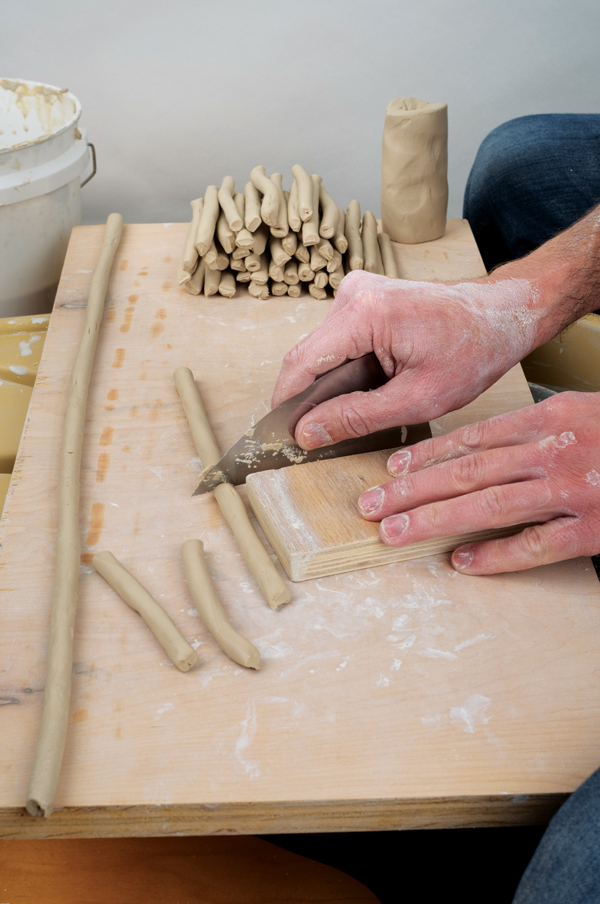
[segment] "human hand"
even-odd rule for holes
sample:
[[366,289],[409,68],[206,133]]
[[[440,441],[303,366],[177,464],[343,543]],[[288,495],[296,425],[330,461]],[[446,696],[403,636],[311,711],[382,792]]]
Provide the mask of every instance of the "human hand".
[[305,389],[319,375],[346,361],[374,351],[390,381],[378,390],[341,396],[319,405],[299,421],[295,437],[302,448],[309,449],[394,426],[425,422],[467,404],[492,384],[536,344],[538,313],[536,292],[526,279],[494,277],[455,284],[395,280],[357,270],[345,276],[325,322],[285,356],[272,401],[274,406]]
[[399,547],[434,538],[533,522],[544,522],[528,527],[511,537],[463,545],[453,552],[452,565],[461,572],[476,575],[515,571],[583,555],[600,553],[600,394],[564,392],[539,404],[471,425],[394,453],[388,461],[388,471],[395,479],[361,494],[358,512],[369,521],[380,521],[380,536],[385,544]]

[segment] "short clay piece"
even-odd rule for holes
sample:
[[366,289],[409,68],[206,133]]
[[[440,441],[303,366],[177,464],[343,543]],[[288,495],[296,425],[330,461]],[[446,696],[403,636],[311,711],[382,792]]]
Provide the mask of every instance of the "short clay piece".
[[331,260],[327,264],[326,270],[330,273],[332,273],[338,270],[342,263],[342,254],[336,249]]
[[364,268],[367,272],[374,273],[379,273],[378,262],[378,251],[379,249],[377,237],[377,222],[372,212],[367,210],[363,215],[361,236],[362,240],[364,256]]
[[267,284],[260,284],[255,281],[252,278],[248,286],[249,294],[253,297],[262,300],[268,299],[269,295],[269,290]]
[[230,267],[232,271],[241,272],[246,271],[245,258],[237,259],[232,256],[230,260]]
[[58,517],[52,606],[44,698],[41,722],[26,799],[26,810],[33,816],[49,816],[52,810],[65,747],[70,708],[71,682],[73,667],[73,642],[80,569],[80,474],[88,392],[111,269],[123,229],[123,217],[112,213],[107,220],[98,261],[91,279],[82,333],[71,373],[63,431],[58,482]]
[[228,267],[229,261],[229,257],[217,243],[214,240],[209,247],[204,258],[207,267],[214,270],[224,270]]
[[[239,249],[251,250],[254,242],[253,235],[245,226],[236,233],[235,240],[236,248]],[[234,195],[234,202],[240,216],[243,222],[245,215],[245,196],[239,192]]]
[[271,237],[269,241],[269,248],[272,260],[278,266],[283,266],[291,259],[291,255],[284,250],[282,243],[282,239]]
[[324,289],[329,283],[329,275],[326,270],[322,269],[315,273],[314,280],[314,285],[319,288]]
[[244,270],[236,273],[236,282],[245,283],[249,283],[251,280],[251,274],[248,270]]
[[198,259],[198,252],[195,246],[196,237],[204,202],[202,197],[191,202],[192,212],[192,218],[186,236],[182,260],[182,268],[192,274],[196,268]]
[[278,192],[280,199],[276,225],[272,225],[270,229],[272,235],[281,239],[288,234],[289,230],[287,210],[287,204],[282,186],[282,173],[273,173],[270,177]]
[[322,256],[317,249],[317,245],[311,247],[310,252],[310,266],[314,273],[318,271],[325,268],[327,264],[327,260]]
[[288,295],[295,298],[300,297],[301,293],[301,287],[299,283],[297,284],[292,284],[288,285]]
[[[245,247],[237,248],[232,252],[231,258],[234,260],[242,260],[248,257],[251,253],[250,248]],[[246,230],[241,230],[238,236],[242,234]],[[247,234],[251,235],[250,233]]]
[[336,271],[329,273],[329,282],[333,289],[337,289],[341,282],[344,277],[344,268],[342,263]]
[[260,211],[260,195],[251,181],[246,184],[244,192],[245,204],[244,223],[247,230],[252,233],[259,227],[262,221]]
[[91,564],[94,568],[116,592],[124,602],[141,616],[173,663],[182,672],[188,671],[197,662],[198,656],[196,651],[184,638],[167,613],[152,596],[149,592],[116,558],[110,551],[103,551],[93,556]]
[[334,237],[332,241],[338,252],[345,254],[348,249],[348,241],[345,234],[345,225],[346,215],[342,208],[338,206],[339,217]]
[[327,298],[327,294],[325,290],[316,286],[317,285],[313,282],[308,285],[309,292],[312,296],[318,300],[324,300]]
[[302,224],[299,212],[298,190],[298,186],[295,178],[294,177],[289,195],[288,204],[288,220],[290,228],[296,233],[300,231]]
[[302,232],[302,238],[303,244],[307,247],[317,244],[320,240],[319,229],[319,195],[321,180],[318,175],[312,175],[311,178],[313,193],[313,212],[311,217],[303,223]]
[[273,182],[266,176],[264,166],[256,166],[251,171],[250,176],[252,183],[255,187],[263,196],[260,211],[263,222],[270,226],[277,226],[280,206],[280,194]]
[[332,260],[334,253],[334,249],[332,245],[328,239],[321,239],[319,243],[315,246],[319,254],[328,262]]
[[299,282],[298,269],[298,264],[296,260],[291,260],[285,265],[284,272],[284,281],[289,285],[295,285]]
[[305,246],[299,242],[293,256],[300,262],[309,263],[310,259],[310,253],[309,249]]
[[285,252],[291,257],[295,253],[298,243],[298,238],[295,232],[290,231],[287,236],[282,238],[282,246]]
[[236,249],[236,234],[231,228],[228,222],[224,211],[221,210],[217,223],[216,232],[217,238],[225,253],[229,255]]
[[260,268],[260,255],[254,253],[244,258],[247,270],[252,273],[257,272]]
[[201,258],[191,279],[186,287],[189,293],[196,296],[202,293],[204,285],[205,273],[206,268],[205,261]]
[[388,234],[383,232],[378,234],[378,240],[383,264],[384,274],[388,277],[396,279],[399,278],[398,270],[392,247],[390,238]]
[[225,176],[218,192],[218,200],[221,208],[227,220],[228,225],[234,234],[241,230],[243,226],[243,220],[233,198],[235,185],[233,177],[229,176]]
[[311,268],[310,265],[304,262],[300,262],[298,268],[298,272],[299,280],[303,282],[311,282],[314,278],[314,272]]
[[213,295],[217,294],[221,277],[221,271],[207,267],[206,266],[204,281],[204,293],[205,297],[209,297]]
[[205,560],[203,542],[193,539],[184,542],[180,550],[181,558],[189,590],[201,619],[220,647],[232,660],[243,666],[256,669],[260,669],[260,655],[257,649],[231,625],[217,595]]
[[346,212],[345,234],[348,242],[348,262],[350,270],[361,270],[364,266],[363,246],[360,232],[361,226],[361,218],[360,205],[358,201],[352,200]]
[[383,231],[387,233],[392,241],[411,244],[435,240],[445,233],[448,195],[447,168],[447,105],[443,103],[429,103],[413,97],[401,97],[392,101],[387,106],[383,133],[381,210]]
[[267,253],[260,255],[259,264],[259,268],[252,273],[252,280],[260,285],[266,285],[268,281],[269,273],[268,274],[269,266],[269,259]]
[[271,285],[271,291],[274,296],[283,296],[287,294],[288,287],[284,282],[274,281]]
[[226,298],[230,298],[234,297],[236,290],[236,283],[234,274],[229,269],[222,272],[218,290],[219,294]]
[[206,190],[203,208],[201,214],[195,243],[198,253],[201,257],[205,256],[213,240],[220,209],[218,199],[218,190],[216,186],[210,185]]
[[311,178],[307,171],[300,165],[295,164],[291,170],[297,185],[298,195],[298,210],[302,223],[309,221],[313,215],[314,209],[313,187]]
[[322,238],[329,239],[334,238],[339,217],[338,207],[321,183],[319,198],[322,212],[319,229],[319,233]]
[[252,250],[254,254],[259,255],[263,254],[267,246],[267,244],[271,236],[269,228],[265,223],[261,223],[253,235],[254,239]]
[[[229,484],[221,484],[213,493],[224,516],[232,530],[240,547],[241,552],[265,598],[273,609],[290,601],[291,594],[256,534],[250,521],[243,502],[233,486]],[[190,428],[196,450],[204,468],[211,467],[219,461],[221,454],[210,425],[191,371],[187,368],[178,368],[174,374],[174,379]]]
[[284,282],[284,268],[275,264],[275,262],[271,259],[268,270],[269,279],[273,282]]

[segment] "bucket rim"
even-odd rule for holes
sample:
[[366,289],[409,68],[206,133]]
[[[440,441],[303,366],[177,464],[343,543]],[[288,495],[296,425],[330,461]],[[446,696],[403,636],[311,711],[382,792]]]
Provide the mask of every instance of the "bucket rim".
[[46,134],[34,139],[6,148],[0,149],[0,156],[8,154],[46,142],[62,134],[77,124],[82,112],[82,107],[78,98],[67,89],[62,88],[47,83],[31,80],[2,77],[0,80],[0,86],[10,90],[10,83],[17,85],[26,85],[29,87],[44,87],[50,89],[58,94],[65,94],[69,99],[73,101],[75,109],[72,117],[64,124],[58,128]]

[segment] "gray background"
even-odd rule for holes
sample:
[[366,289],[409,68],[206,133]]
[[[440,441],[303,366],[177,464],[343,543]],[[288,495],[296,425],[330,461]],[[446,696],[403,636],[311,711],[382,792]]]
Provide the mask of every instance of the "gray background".
[[102,222],[111,210],[120,210],[128,222],[181,221],[190,218],[189,201],[230,173],[242,187],[255,164],[283,173],[287,185],[294,162],[322,175],[330,193],[344,206],[354,197],[379,214],[381,135],[386,104],[395,96],[408,95],[449,103],[450,216],[461,216],[464,185],[480,141],[493,127],[513,117],[538,112],[600,112],[600,0],[399,0],[369,3],[362,0],[208,2],[181,0],[24,0],[12,4],[0,3],[0,75],[46,82],[70,89],[83,103],[82,123],[98,151],[98,174],[83,191],[84,223]]

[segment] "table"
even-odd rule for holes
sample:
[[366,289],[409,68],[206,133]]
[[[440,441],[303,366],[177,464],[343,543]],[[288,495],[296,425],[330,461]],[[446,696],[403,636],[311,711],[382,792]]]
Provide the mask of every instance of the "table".
[[[263,601],[211,496],[191,498],[200,469],[171,375],[178,365],[193,369],[219,442],[224,449],[266,411],[283,353],[324,319],[329,303],[310,298],[255,300],[240,292],[235,299],[191,297],[174,282],[186,224],[126,225],[111,281],[90,393],[83,456],[81,511],[83,547],[70,728],[54,814],[47,821],[27,816],[23,806],[41,712],[53,574],[58,456],[67,381],[81,331],[88,288],[104,227],[78,227],[73,232],[1,527],[0,612],[0,838],[340,831],[542,823],[600,763],[600,689],[596,678],[600,636],[600,588],[589,559],[583,558],[516,574],[472,578],[452,571],[446,554],[292,585],[292,603],[274,612]],[[199,651],[199,665],[184,675],[172,666],[146,627],[88,565],[94,551],[111,549],[152,592]],[[228,660],[202,626],[188,594],[178,553],[181,541],[201,537],[216,586],[235,626],[261,650],[263,667],[255,674]],[[446,237],[429,244],[396,248],[403,277],[467,279],[485,272],[466,221],[449,220]],[[531,402],[519,367],[470,406],[433,424],[436,431]]]

